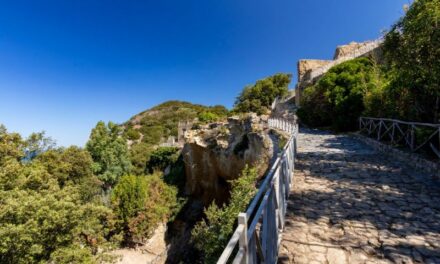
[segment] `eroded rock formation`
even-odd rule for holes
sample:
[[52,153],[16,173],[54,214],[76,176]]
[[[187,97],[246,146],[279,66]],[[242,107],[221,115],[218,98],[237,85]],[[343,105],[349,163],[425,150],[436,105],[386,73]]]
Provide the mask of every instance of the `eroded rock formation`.
[[266,127],[267,116],[258,117],[255,113],[243,118],[235,117],[228,118],[228,122],[222,123],[216,123],[204,126],[197,129],[190,130],[185,133],[185,144],[182,153],[185,162],[186,180],[186,190],[188,194],[200,200],[206,205],[210,204],[214,200],[220,205],[229,198],[229,193],[230,187],[228,181],[238,178],[246,164],[252,164],[257,166],[260,176],[263,176],[273,155],[274,147],[270,136]]

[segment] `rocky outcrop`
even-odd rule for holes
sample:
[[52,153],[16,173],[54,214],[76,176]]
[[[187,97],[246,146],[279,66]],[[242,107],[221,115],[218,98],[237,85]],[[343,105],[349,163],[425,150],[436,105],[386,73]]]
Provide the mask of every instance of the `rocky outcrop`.
[[186,180],[186,192],[193,197],[202,201],[204,205],[208,205],[214,200],[219,204],[224,203],[229,197],[230,186],[228,181],[238,178],[242,170],[246,164],[254,164],[258,169],[260,175],[262,177],[273,155],[273,144],[266,127],[268,116],[259,117],[253,113],[248,116],[243,118],[235,117],[230,117],[226,123],[216,123],[204,126],[198,129],[190,130],[185,133],[185,143],[182,153],[185,164]]

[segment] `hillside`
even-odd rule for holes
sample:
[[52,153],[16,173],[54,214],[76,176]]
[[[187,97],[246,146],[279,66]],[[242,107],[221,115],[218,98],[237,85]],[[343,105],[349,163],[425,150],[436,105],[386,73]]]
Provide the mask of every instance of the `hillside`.
[[166,142],[168,138],[172,136],[176,140],[178,133],[178,123],[187,121],[194,122],[206,122],[219,120],[225,118],[229,111],[223,106],[219,105],[213,106],[207,106],[181,101],[167,101],[133,116],[129,120],[122,124],[124,136],[128,141],[130,148],[130,157],[135,173],[140,174],[144,173],[147,168],[147,164],[153,151],[162,143]]
[[178,122],[192,121],[197,118],[203,121],[206,119],[211,119],[205,121],[213,121],[227,116],[228,111],[225,107],[220,105],[212,106],[207,106],[181,101],[167,101],[147,110],[133,116],[128,121],[124,123],[125,133],[127,138],[137,143],[142,142],[149,144],[156,144],[159,142],[163,142],[170,136],[177,137]]

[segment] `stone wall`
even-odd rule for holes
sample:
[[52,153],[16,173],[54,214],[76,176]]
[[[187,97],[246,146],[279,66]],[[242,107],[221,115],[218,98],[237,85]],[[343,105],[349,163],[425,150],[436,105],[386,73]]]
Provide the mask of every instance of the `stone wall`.
[[381,55],[380,46],[383,40],[379,39],[379,40],[363,42],[363,43],[352,42],[346,45],[338,46],[335,51],[334,60],[317,60],[313,59],[309,60],[302,60],[298,61],[298,82],[295,88],[295,102],[298,107],[300,104],[301,96],[304,89],[315,82],[332,67],[349,60],[360,57],[369,56],[378,61],[381,61]]

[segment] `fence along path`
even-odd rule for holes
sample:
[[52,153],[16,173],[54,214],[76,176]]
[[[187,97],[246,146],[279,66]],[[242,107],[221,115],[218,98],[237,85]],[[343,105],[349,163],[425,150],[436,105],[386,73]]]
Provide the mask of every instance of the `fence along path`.
[[[437,157],[440,158],[440,124],[436,124],[412,122],[408,122],[399,120],[383,118],[360,117],[359,122],[359,128],[361,133],[365,133],[369,136],[375,136],[377,141],[386,141],[393,145],[403,145],[409,147],[412,152],[415,152],[425,147],[430,148]],[[417,132],[426,134],[423,136],[416,137]]]
[[238,215],[238,225],[217,263],[220,264],[231,263],[276,263],[281,237],[281,233],[284,227],[284,219],[286,214],[287,202],[292,182],[296,149],[296,139],[298,132],[298,125],[281,119],[268,119],[268,127],[278,129],[290,133],[290,138],[268,172],[259,188],[258,192],[252,200],[246,212],[243,212]]

